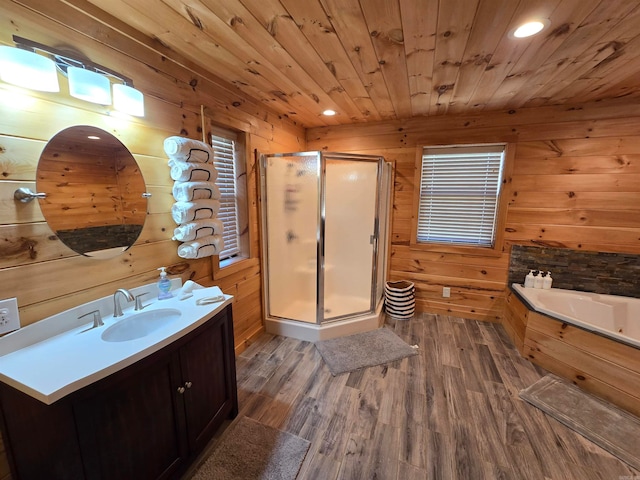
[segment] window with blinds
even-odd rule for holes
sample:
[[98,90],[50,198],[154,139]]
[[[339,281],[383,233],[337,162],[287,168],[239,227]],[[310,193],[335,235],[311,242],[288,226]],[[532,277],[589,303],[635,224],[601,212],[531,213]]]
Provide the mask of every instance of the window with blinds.
[[220,261],[236,256],[240,253],[240,240],[236,177],[236,147],[237,136],[234,132],[216,129],[211,135],[211,143],[214,150],[214,165],[219,173],[216,183],[221,193],[221,207],[217,217],[223,222],[224,228],[223,238],[225,246],[218,256]]
[[497,211],[505,149],[505,145],[476,145],[478,146],[426,147],[423,150],[417,228],[417,243],[443,243],[463,246],[494,247]]

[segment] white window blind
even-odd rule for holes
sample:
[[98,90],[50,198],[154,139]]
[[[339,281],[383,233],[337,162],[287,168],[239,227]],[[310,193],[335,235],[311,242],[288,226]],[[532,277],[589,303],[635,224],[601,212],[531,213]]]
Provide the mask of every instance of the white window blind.
[[240,251],[240,247],[236,181],[236,160],[235,147],[237,136],[234,132],[216,129],[211,136],[211,143],[214,150],[214,165],[219,173],[216,183],[221,193],[221,207],[217,217],[223,222],[224,228],[223,238],[225,246],[218,256],[221,261],[237,255]]
[[459,147],[428,147],[423,150],[417,230],[417,241],[488,247],[492,247],[494,242],[498,201],[505,147],[501,145],[479,145]]

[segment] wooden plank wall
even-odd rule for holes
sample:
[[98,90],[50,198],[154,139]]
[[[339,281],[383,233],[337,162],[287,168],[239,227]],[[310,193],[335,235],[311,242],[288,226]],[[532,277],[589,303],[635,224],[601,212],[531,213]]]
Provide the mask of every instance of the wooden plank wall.
[[[22,324],[28,324],[81,303],[111,294],[119,287],[132,287],[157,281],[157,267],[168,265],[172,276],[213,285],[211,258],[185,261],[176,255],[177,243],[171,240],[174,224],[169,211],[173,202],[167,159],[163,151],[163,139],[173,134],[201,139],[201,104],[216,113],[217,120],[230,126],[245,125],[249,130],[249,148],[267,152],[305,150],[304,130],[286,118],[281,118],[257,102],[250,100],[233,87],[199,73],[198,69],[176,56],[174,61],[168,59],[169,52],[160,44],[97,12],[94,18],[61,2],[29,0],[24,2],[4,1],[0,7],[0,44],[12,44],[11,35],[15,34],[54,47],[73,46],[94,61],[134,79],[135,86],[145,94],[145,118],[123,118],[106,114],[109,109],[70,98],[67,93],[66,80],[61,77],[61,92],[57,94],[25,93],[6,84],[0,84],[0,256],[0,298],[17,297]],[[148,191],[153,194],[148,203],[148,213],[142,234],[134,246],[122,255],[107,261],[78,256],[59,242],[45,222],[37,201],[20,205],[12,199],[17,187],[28,187],[35,191],[36,169],[39,156],[49,138],[62,129],[72,125],[93,125],[111,132],[131,150],[144,176]],[[256,246],[252,251],[255,257],[245,269],[228,276],[220,284],[224,291],[235,296],[234,319],[237,347],[242,349],[248,338],[262,328],[261,290],[259,250]],[[252,218],[257,219],[257,192],[255,164],[249,164]],[[0,441],[0,480],[10,478],[7,460]],[[251,242],[258,244],[257,220],[251,226]]]
[[[211,283],[211,259],[185,262],[176,255],[177,243],[170,240],[174,224],[170,216],[172,183],[161,143],[167,135],[180,135],[201,139],[201,103],[220,115],[220,122],[247,125],[251,147],[265,152],[304,149],[304,130],[242,96],[237,90],[220,82],[210,81],[158,54],[159,45],[147,38],[149,45],[141,48],[140,43],[74,9],[36,1],[36,5],[49,10],[45,14],[55,17],[55,22],[12,1],[2,5],[2,44],[11,44],[11,34],[16,34],[44,44],[81,46],[83,54],[110,68],[121,71],[133,78],[137,87],[145,93],[146,115],[141,119],[123,119],[107,114],[108,109],[72,99],[66,95],[66,80],[61,77],[61,94],[26,94],[5,84],[1,84],[0,121],[1,208],[0,280],[3,298],[17,296],[23,325],[81,302],[111,293],[115,287],[130,287],[157,280],[156,266],[170,265],[175,276]],[[140,239],[126,254],[112,260],[98,261],[76,255],[58,242],[44,221],[37,201],[21,205],[13,200],[13,190],[24,185],[35,191],[35,172],[39,156],[47,140],[60,130],[74,124],[98,126],[114,134],[132,151],[143,173],[148,189],[153,195],[149,201],[147,219]],[[252,176],[252,196],[256,195],[256,176]],[[254,223],[253,241],[258,242],[257,222]],[[252,303],[259,304],[259,290],[255,292]],[[102,43],[101,38],[107,38],[118,48]],[[120,30],[124,27],[106,16]],[[257,209],[255,197],[251,205]]]
[[[498,321],[503,316],[509,256],[511,244],[543,245],[600,251],[640,253],[640,114],[637,106],[619,102],[568,107],[549,107],[470,115],[417,118],[411,120],[315,128],[307,130],[307,146],[309,150],[323,149],[331,151],[378,154],[395,163],[396,180],[394,187],[390,276],[392,280],[405,279],[415,282],[418,310],[482,320]],[[501,255],[492,257],[441,252],[436,248],[416,250],[410,247],[411,223],[413,208],[415,159],[421,145],[463,144],[506,141],[515,152],[511,175],[503,189],[502,208],[507,208],[504,243]],[[451,286],[451,298],[442,298],[442,286]]]

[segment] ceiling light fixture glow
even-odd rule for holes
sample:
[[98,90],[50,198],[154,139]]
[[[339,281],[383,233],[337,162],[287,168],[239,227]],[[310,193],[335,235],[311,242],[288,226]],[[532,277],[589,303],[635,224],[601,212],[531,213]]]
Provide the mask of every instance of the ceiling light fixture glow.
[[535,20],[523,24],[516,28],[514,32],[513,31],[513,36],[517,38],[524,38],[535,35],[540,32],[546,27],[546,22],[539,20]]
[[334,110],[328,109],[324,111],[323,110],[323,115],[328,116],[332,116],[336,115],[336,112]]

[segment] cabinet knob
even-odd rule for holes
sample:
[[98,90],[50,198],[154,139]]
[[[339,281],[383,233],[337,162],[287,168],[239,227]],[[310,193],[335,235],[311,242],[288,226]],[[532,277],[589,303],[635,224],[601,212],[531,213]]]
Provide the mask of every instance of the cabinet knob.
[[188,381],[186,381],[184,386],[188,389],[192,387],[192,382]]
[[181,386],[177,388],[177,392],[180,394],[183,394],[185,392],[185,388]]

